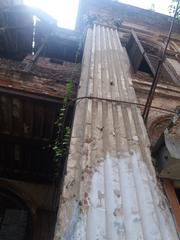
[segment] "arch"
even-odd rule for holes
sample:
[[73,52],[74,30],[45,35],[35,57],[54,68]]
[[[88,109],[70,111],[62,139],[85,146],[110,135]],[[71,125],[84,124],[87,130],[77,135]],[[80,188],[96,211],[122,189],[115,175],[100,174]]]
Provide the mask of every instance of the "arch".
[[8,180],[2,179],[0,179],[0,192],[1,190],[4,191],[8,191],[13,194],[15,195],[24,202],[24,203],[30,211],[32,216],[34,216],[36,214],[36,210],[37,208],[36,204],[28,195],[21,191],[20,187],[18,187],[16,183]]
[[168,115],[164,115],[157,118],[152,122],[148,130],[149,137],[152,145],[153,147],[157,141],[166,128],[169,124],[173,116],[174,115],[169,114]]
[[8,238],[24,240],[32,240],[33,234],[33,221],[31,211],[24,201],[16,194],[12,191],[3,187],[4,188],[0,188],[0,202],[1,206],[0,217],[1,220],[0,225],[0,239],[3,238],[8,239]]
[[34,239],[35,230],[37,222],[37,214],[36,216],[37,209],[37,205],[31,198],[28,194],[24,192],[18,184],[14,181],[4,179],[0,179],[0,192],[6,192],[10,194],[12,196],[14,196],[19,199],[20,202],[24,205],[26,209],[28,209],[30,215],[31,221],[31,238]]

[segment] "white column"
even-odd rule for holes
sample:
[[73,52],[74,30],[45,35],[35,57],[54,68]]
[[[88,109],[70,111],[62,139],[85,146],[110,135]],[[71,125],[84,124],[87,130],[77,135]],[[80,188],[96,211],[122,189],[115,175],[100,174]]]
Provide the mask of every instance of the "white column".
[[128,57],[120,42],[117,30],[110,28],[97,25],[94,25],[93,29],[88,29],[85,46],[80,85],[78,97],[94,97],[94,99],[82,99],[77,102],[67,169],[58,217],[55,236],[55,240],[63,239],[64,240],[75,239],[82,240],[101,240],[105,239],[114,240],[138,240],[142,239],[149,240],[174,240],[178,239],[177,234],[173,220],[164,196],[158,187],[149,149],[149,142],[144,124],[139,110],[133,103],[126,104],[122,102],[136,102],[136,97],[129,71]]

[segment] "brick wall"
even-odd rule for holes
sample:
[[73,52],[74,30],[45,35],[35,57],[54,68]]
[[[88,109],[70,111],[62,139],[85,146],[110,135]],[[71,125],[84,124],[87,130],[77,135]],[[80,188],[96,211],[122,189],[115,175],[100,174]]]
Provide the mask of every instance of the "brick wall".
[[28,92],[35,94],[43,94],[49,96],[62,98],[64,95],[65,85],[68,80],[72,79],[74,83],[75,87],[77,87],[79,81],[80,75],[80,65],[72,63],[64,62],[62,65],[60,64],[51,63],[48,58],[40,58],[29,73],[24,72],[23,70],[27,62],[26,61],[22,62],[18,62],[5,59],[0,59],[0,87],[1,87]]

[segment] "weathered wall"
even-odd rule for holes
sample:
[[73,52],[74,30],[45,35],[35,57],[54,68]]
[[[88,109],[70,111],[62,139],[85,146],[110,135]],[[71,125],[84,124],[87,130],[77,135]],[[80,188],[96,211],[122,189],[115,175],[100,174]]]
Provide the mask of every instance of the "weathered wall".
[[[135,31],[141,43],[148,55],[151,62],[156,70],[158,62],[158,57],[160,57],[164,49],[171,21],[170,17],[148,10],[146,10],[120,3],[107,0],[102,0],[98,1],[92,0],[87,0],[85,1],[81,1],[77,24],[77,29],[80,29],[87,25],[90,25],[94,23],[99,23],[104,25],[117,27],[120,39],[124,46],[126,45],[131,31]],[[180,64],[180,22],[176,22],[174,28],[173,27],[172,39],[168,47],[167,54],[168,59],[165,61],[166,69],[165,67],[159,80],[159,86],[157,89],[153,103],[153,106],[166,109],[167,111],[156,110],[151,109],[148,121],[147,128],[151,128],[150,133],[151,131],[150,137],[153,143],[157,140],[157,136],[153,137],[152,134],[153,133],[151,125],[167,115],[172,115],[177,105],[180,105],[180,90],[179,92],[180,80],[179,70]],[[133,69],[131,69],[133,84],[140,104],[145,104],[152,81],[152,77],[147,74],[142,72],[134,73]],[[160,121],[159,134],[163,132],[165,123]],[[172,75],[170,75],[168,71],[171,71]]]
[[[100,1],[92,0],[82,0],[81,2],[80,0],[80,5],[77,23],[77,28],[78,28],[82,27],[84,14],[85,15],[89,15],[91,16],[95,14],[96,15],[101,19],[103,24],[111,25],[113,20],[118,19],[120,19],[124,22],[121,22],[130,26],[128,27],[138,27],[139,25],[139,30],[143,32],[145,30],[149,30],[153,29],[156,32],[161,32],[161,34],[168,32],[170,24],[170,17],[166,15],[132,6],[118,2],[109,0],[98,0]],[[180,31],[179,24],[176,24],[174,28],[174,32],[176,33],[180,33]],[[98,10],[101,9],[101,11]]]
[[[162,49],[164,48],[171,22],[170,17],[165,15],[135,7],[121,3],[108,0],[102,0],[98,1],[92,0],[81,1],[77,24],[77,30],[82,28],[87,25],[85,24],[98,23],[109,26],[114,25],[118,28],[121,39],[126,42],[131,31],[134,30],[138,36],[144,46],[146,46],[146,51],[158,55],[162,53]],[[168,55],[176,57],[180,55],[178,52],[180,47],[180,23],[176,23],[173,29],[172,38],[172,43],[170,43],[168,50]],[[98,10],[101,9],[101,11]]]
[[[64,221],[59,230],[59,220],[57,226],[56,238],[61,239],[64,234],[70,238],[76,237],[84,240],[88,234],[90,239],[94,239],[98,236],[112,236],[113,240],[118,236],[134,240],[135,236],[150,240],[158,236],[164,239],[176,240],[176,233],[173,237],[169,236],[174,232],[174,226],[170,224],[172,231],[165,227],[169,218],[171,220],[165,201],[157,196],[161,194],[152,180],[154,176],[149,175],[149,171],[141,154],[149,160],[149,154],[139,152],[138,144],[141,140],[140,148],[142,149],[145,134],[144,130],[140,134],[142,121],[138,123],[136,119],[137,115],[136,108],[125,106],[117,106],[106,102],[90,101],[84,108],[84,99],[78,108],[87,113],[82,120],[78,113],[77,128],[81,130],[74,135],[68,165],[70,170],[75,171],[79,167],[75,176],[68,173],[65,184],[65,190],[69,192],[62,197],[63,214],[59,217]],[[110,25],[119,18],[121,23],[118,27],[119,37],[125,45],[131,30],[135,30],[145,49],[151,54],[160,55],[164,46],[168,29],[170,25],[170,19],[166,16],[126,5],[109,1],[86,0],[81,3],[77,26],[81,30],[83,14],[90,15],[90,20],[94,14],[98,21],[105,25]],[[29,74],[22,71],[31,58],[27,57],[22,63],[0,59],[0,90],[4,89],[45,96],[58,100],[64,97],[64,85],[72,76],[76,87],[79,81],[80,65],[66,62],[61,64],[51,63],[49,58],[39,58]],[[123,82],[123,78],[117,69],[115,74],[113,64],[116,68],[118,60],[112,64],[107,71],[107,61],[110,65],[110,60],[115,51],[106,57],[102,67],[100,61],[104,56],[105,45],[111,53],[114,42],[110,40],[110,32],[105,39],[96,32],[97,41],[92,49],[86,49],[87,53],[82,80],[80,87],[83,95],[95,93],[96,96],[113,97],[122,99],[127,93],[123,84],[127,85],[132,76],[132,82],[129,86],[131,90],[134,85],[138,100],[141,104],[145,104],[151,81],[148,76],[143,75],[140,77],[132,73],[131,77],[125,78],[126,82]],[[153,102],[153,106],[166,109],[166,111],[152,109],[149,116],[148,125],[149,134],[153,145],[163,131],[173,113],[176,106],[180,104],[180,89],[173,83],[166,81],[168,79],[161,79],[161,85],[159,85]],[[51,210],[56,208],[56,204],[51,207],[52,202],[52,188],[42,185],[10,181],[11,188],[27,196],[26,201],[31,201],[30,206],[39,212],[40,220],[36,227],[45,231],[36,231],[36,240],[49,238],[48,227],[55,220]],[[168,55],[178,62],[180,58],[179,48],[180,44],[179,26],[176,24],[172,42],[168,50]],[[122,80],[121,87],[124,91],[117,93],[117,78]],[[83,134],[85,141],[78,145],[76,135]],[[128,151],[122,156],[115,152],[122,148]],[[139,203],[139,198],[143,197],[141,194],[142,188],[146,198]],[[82,88],[85,80],[89,82],[88,89]],[[153,211],[155,217],[152,222],[149,209]],[[105,87],[102,89],[101,80],[102,76],[108,82],[102,81]],[[131,148],[138,150],[138,155],[131,152]],[[74,34],[68,33],[63,36],[71,35],[72,41]],[[111,146],[114,152],[109,156]],[[91,194],[87,194],[87,189],[91,189]],[[124,65],[128,63],[126,55],[125,60]],[[100,54],[101,44],[104,48]],[[112,226],[113,220],[115,224],[114,230]],[[134,216],[131,220],[131,210]],[[142,175],[142,168],[146,174]],[[175,71],[178,75],[178,66]],[[65,53],[71,55],[71,51]],[[129,179],[128,183],[123,179]],[[143,182],[149,182],[147,186]],[[148,206],[146,200],[151,203]],[[96,39],[94,34],[92,40]],[[68,231],[63,232],[66,227]],[[74,205],[70,203],[74,200]],[[71,214],[70,218],[66,215]],[[90,64],[91,68],[87,70]],[[167,221],[164,223],[167,215]]]
[[[154,145],[169,123],[171,119],[175,112],[176,107],[180,105],[180,86],[174,83],[173,84],[168,81],[167,81],[160,79],[159,83],[157,86],[152,104],[152,107],[148,118],[147,127],[150,139],[152,144]],[[137,98],[139,103],[145,105],[149,91],[150,91],[151,81],[149,77],[145,74],[141,73],[142,74],[133,74],[132,72],[133,84],[136,92]],[[141,111],[143,112],[144,107],[141,107]]]
[[[37,150],[36,155],[37,159],[28,157],[29,152],[32,153],[38,148],[42,150],[42,146],[38,145],[40,141],[44,141],[43,133],[38,136],[34,131],[42,132],[47,130],[45,126],[51,119],[51,113],[55,107],[56,116],[59,111],[59,107],[65,95],[65,86],[68,81],[72,80],[74,84],[74,97],[76,94],[77,86],[79,81],[80,71],[80,64],[76,64],[48,58],[40,57],[29,72],[24,71],[26,65],[32,62],[32,56],[27,56],[23,62],[19,62],[5,59],[0,59],[0,77],[1,107],[2,113],[0,117],[0,133],[1,177],[3,172],[4,179],[0,178],[0,188],[11,192],[20,197],[27,206],[31,212],[33,220],[32,224],[33,240],[50,240],[53,236],[60,189],[51,182],[43,182],[47,180],[40,181],[38,177],[32,180],[31,177],[39,176],[42,177],[42,171],[47,168],[48,174],[53,164],[52,154],[49,158],[49,165],[46,167],[46,159],[48,156],[39,155]],[[17,166],[14,162],[14,155],[16,151],[13,149],[20,149],[18,161],[18,166],[27,166],[20,168],[20,172],[17,171]],[[37,166],[39,161],[41,161],[41,170],[29,173],[30,169]],[[48,127],[48,131],[50,130],[54,134],[55,124],[55,117]],[[10,146],[9,151],[12,157],[13,161],[9,160],[5,160],[8,154],[6,149]],[[4,161],[9,162],[8,169],[2,170]],[[70,122],[72,112],[68,116],[68,122]],[[42,108],[48,114],[44,117]],[[21,152],[26,150],[25,155]],[[31,133],[27,137],[27,132]],[[6,129],[10,127],[8,132]],[[35,144],[33,148],[31,144]],[[21,176],[24,172],[24,177]],[[26,178],[28,175],[30,179]],[[42,107],[39,107],[41,103]]]
[[4,59],[0,59],[0,87],[14,90],[18,90],[27,92],[35,94],[45,95],[50,97],[54,97],[62,99],[64,95],[65,87],[66,82],[72,78],[75,88],[79,82],[80,70],[80,65],[71,63],[63,62],[60,64],[55,64],[50,62],[50,59],[46,58],[40,58],[36,64],[33,67],[31,71],[27,73],[23,71],[24,68],[28,61],[25,58],[24,62],[18,62]]

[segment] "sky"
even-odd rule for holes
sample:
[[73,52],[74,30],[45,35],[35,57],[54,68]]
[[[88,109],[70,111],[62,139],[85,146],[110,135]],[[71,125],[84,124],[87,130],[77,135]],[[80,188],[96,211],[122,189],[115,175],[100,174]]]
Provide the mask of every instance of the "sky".
[[75,27],[76,18],[78,10],[79,2],[79,0],[24,0],[24,3],[31,6],[35,6],[40,8],[46,12],[50,15],[54,17],[58,22],[58,26],[61,27],[69,29],[74,29]]
[[122,0],[118,2],[121,2],[126,3],[132,5],[146,9],[150,9],[153,3],[155,6],[155,11],[158,12],[165,14],[168,14],[168,6],[170,5],[171,1],[172,0]]
[[[61,27],[70,29],[74,29],[75,27],[76,18],[78,9],[79,1],[80,0],[24,0],[24,3],[28,5],[39,7],[50,15],[54,17],[58,22],[58,26]],[[161,13],[168,14],[168,7],[171,1],[172,0],[119,0],[119,2],[121,2],[125,3],[139,7],[146,9],[150,9],[153,3],[155,6],[155,11]]]

